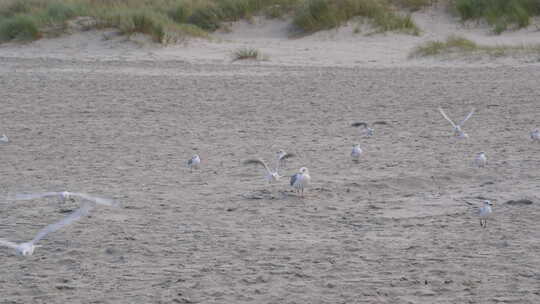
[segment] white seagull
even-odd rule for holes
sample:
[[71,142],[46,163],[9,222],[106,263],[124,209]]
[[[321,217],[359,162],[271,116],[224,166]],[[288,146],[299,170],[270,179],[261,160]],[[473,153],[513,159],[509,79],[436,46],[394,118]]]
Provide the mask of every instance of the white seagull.
[[354,144],[352,149],[351,156],[353,160],[354,161],[358,162],[359,158],[363,151],[362,150],[359,144]]
[[479,152],[475,158],[474,163],[477,167],[481,167],[482,168],[486,166],[487,162],[487,158],[485,152]]
[[21,243],[18,244],[10,241],[0,239],[0,246],[4,246],[9,247],[15,250],[18,255],[27,256],[32,255],[36,247],[41,247],[36,243],[44,238],[48,233],[54,232],[67,225],[73,222],[78,220],[82,217],[88,214],[90,210],[95,206],[95,205],[87,203],[80,208],[74,211],[65,217],[61,220],[53,224],[47,226],[38,232],[36,236],[29,242]]
[[480,217],[480,223],[481,227],[486,228],[487,224],[487,220],[490,216],[492,212],[492,202],[488,200],[484,200],[484,205],[480,208],[478,212],[478,216]]
[[534,141],[539,141],[540,143],[540,130],[538,129],[536,129],[530,132],[530,138]]
[[475,110],[474,107],[471,111],[460,123],[456,125],[445,113],[442,108],[439,107],[439,110],[442,115],[446,120],[450,122],[453,127],[454,131],[454,135],[458,137],[459,138],[468,138],[468,135],[461,129],[464,123],[474,114]]
[[257,164],[261,165],[265,168],[267,175],[266,173],[265,179],[270,183],[277,181],[282,177],[278,173],[278,168],[274,169],[276,170],[271,170],[265,162],[261,159],[251,159],[246,161],[245,160],[244,164]]
[[16,194],[13,200],[30,200],[47,197],[59,197],[63,203],[70,198],[78,198],[97,204],[113,207],[119,207],[119,203],[117,201],[107,198],[93,196],[83,193],[63,191],[64,192],[49,192],[30,194]]
[[201,162],[201,160],[198,154],[194,154],[190,160],[188,160],[187,164],[190,169],[191,173],[193,170],[194,169],[198,169]]
[[284,150],[280,149],[280,150],[276,152],[276,156],[277,162],[276,170],[279,168],[283,168],[287,165],[286,164],[287,159],[295,156],[294,154],[285,152]]
[[9,138],[4,134],[0,137],[0,143],[7,143],[9,142]]
[[303,167],[299,169],[299,173],[297,173],[292,176],[291,175],[290,184],[293,188],[294,187],[297,192],[297,193],[301,193],[302,198],[303,196],[304,188],[309,185],[309,184],[311,180],[308,169],[305,167]]

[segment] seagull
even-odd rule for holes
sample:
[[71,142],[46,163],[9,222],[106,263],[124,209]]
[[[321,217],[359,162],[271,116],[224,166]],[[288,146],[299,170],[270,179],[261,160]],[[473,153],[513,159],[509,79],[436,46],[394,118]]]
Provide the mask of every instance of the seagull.
[[0,137],[0,143],[7,143],[9,142],[9,138],[4,134]]
[[487,163],[487,158],[485,152],[479,152],[476,157],[474,161],[474,164],[478,167],[485,167]]
[[276,171],[277,169],[278,168],[284,168],[286,164],[287,159],[295,156],[294,154],[285,152],[284,150],[280,149],[280,150],[276,152],[276,158],[278,163],[276,167]]
[[294,187],[297,192],[297,193],[301,193],[302,198],[303,196],[304,188],[310,183],[311,179],[308,169],[305,167],[303,167],[299,169],[299,173],[297,173],[292,176],[291,175],[290,184],[293,188]]
[[87,215],[94,206],[93,204],[83,204],[82,207],[74,211],[65,217],[61,220],[55,223],[51,224],[40,230],[37,234],[31,241],[23,243],[18,244],[10,241],[0,239],[0,246],[10,247],[16,251],[17,255],[28,256],[33,255],[35,248],[40,247],[37,242],[44,238],[48,233],[54,232],[67,225],[73,222],[78,220],[82,217]]
[[274,169],[276,170],[271,170],[265,162],[261,159],[252,159],[244,162],[244,164],[258,164],[262,165],[265,169],[267,173],[265,177],[266,180],[270,183],[277,181],[282,177],[278,173],[278,168]]
[[193,169],[198,169],[201,162],[201,160],[198,154],[194,154],[191,159],[187,162],[189,168],[192,173]]
[[460,123],[456,125],[445,113],[442,108],[439,107],[439,110],[442,115],[446,120],[450,122],[453,127],[454,131],[454,135],[458,137],[459,138],[468,138],[468,136],[461,128],[466,121],[472,116],[475,111],[474,107],[469,114]]
[[540,143],[540,130],[538,129],[536,129],[530,132],[530,138],[534,141],[539,141]]
[[78,198],[97,204],[113,207],[119,207],[119,203],[114,200],[106,198],[92,196],[84,193],[72,192],[65,191],[61,192],[50,192],[30,194],[16,194],[13,200],[31,200],[40,198],[51,197],[59,197],[63,203],[64,202],[72,198]]
[[[371,127],[369,127],[368,123],[364,122],[356,122],[351,124],[352,127],[363,127],[364,129],[365,135],[369,136],[370,137],[374,135],[374,129]],[[385,125],[388,123],[384,121],[377,121],[372,124],[373,126],[376,125],[380,124],[381,125]]]
[[359,158],[363,151],[362,150],[359,144],[354,144],[352,149],[351,156],[353,160],[354,161],[358,162]]
[[493,205],[491,201],[485,199],[484,204],[478,211],[478,215],[480,218],[480,223],[481,227],[486,228],[487,224],[487,218],[491,215],[492,211],[492,207],[491,206]]

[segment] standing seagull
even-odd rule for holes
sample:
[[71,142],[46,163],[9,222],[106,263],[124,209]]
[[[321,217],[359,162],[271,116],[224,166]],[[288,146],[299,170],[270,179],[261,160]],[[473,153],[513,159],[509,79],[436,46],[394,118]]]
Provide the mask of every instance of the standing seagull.
[[266,180],[270,183],[277,181],[282,177],[278,174],[278,169],[276,168],[275,170],[271,170],[265,162],[261,159],[252,159],[244,162],[244,164],[258,164],[262,165],[265,169],[267,173],[265,177]]
[[487,158],[485,152],[479,152],[476,157],[474,161],[474,163],[477,167],[481,167],[482,168],[486,166],[487,162]]
[[363,151],[362,150],[359,144],[354,144],[352,149],[351,156],[353,160],[353,161],[358,162],[359,158]]
[[461,128],[466,121],[472,116],[475,111],[474,107],[469,114],[460,123],[456,125],[445,113],[442,108],[439,108],[439,110],[442,115],[446,120],[450,122],[453,127],[454,131],[454,135],[458,137],[459,138],[468,138],[468,136]]
[[191,159],[187,162],[189,169],[190,167],[190,172],[194,171],[192,170],[194,169],[198,169],[201,162],[201,160],[198,154],[194,154]]
[[117,201],[107,198],[97,197],[82,193],[64,191],[62,192],[50,192],[31,194],[16,194],[13,200],[30,200],[47,197],[59,197],[63,203],[64,202],[72,198],[78,198],[97,204],[114,207],[119,207],[119,203]]
[[18,255],[27,256],[32,255],[36,247],[41,247],[35,244],[45,237],[48,233],[54,232],[67,225],[73,222],[78,220],[82,217],[87,215],[94,206],[95,205],[87,203],[80,208],[74,211],[68,215],[58,222],[51,224],[40,230],[37,234],[31,241],[19,244],[4,240],[0,240],[0,246],[4,246],[9,247],[15,250]]
[[484,204],[479,210],[478,215],[480,218],[480,223],[481,227],[486,228],[487,224],[487,220],[490,215],[491,215],[492,211],[492,205],[491,201],[485,199]]
[[530,132],[530,138],[534,141],[539,141],[540,143],[540,130],[538,129],[536,129]]
[[7,143],[9,142],[9,138],[4,134],[0,137],[0,143]]
[[291,175],[290,184],[293,188],[294,187],[297,192],[297,193],[301,193],[302,198],[303,196],[304,188],[309,185],[311,178],[308,169],[305,167],[303,167],[299,169],[299,173],[297,173],[292,176]]
[[280,149],[276,154],[277,163],[276,170],[279,168],[283,168],[286,166],[286,162],[288,158],[294,157],[294,154],[285,152],[284,150]]

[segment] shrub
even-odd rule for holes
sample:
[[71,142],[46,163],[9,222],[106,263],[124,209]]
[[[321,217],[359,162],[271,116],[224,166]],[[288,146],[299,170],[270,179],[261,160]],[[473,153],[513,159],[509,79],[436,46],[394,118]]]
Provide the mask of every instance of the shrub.
[[55,2],[49,4],[46,9],[46,14],[49,19],[54,22],[62,22],[68,19],[76,16],[78,12],[78,6],[68,4],[60,2]]
[[240,48],[242,49],[237,49],[233,54],[233,61],[240,60],[252,59],[256,60],[257,59],[261,59],[261,54],[257,49],[249,48]]
[[499,34],[507,29],[509,25],[514,25],[520,28],[530,25],[530,17],[540,13],[540,6],[538,1],[532,0],[455,0],[454,5],[455,9],[463,20],[482,19],[486,20],[493,28],[494,32]]
[[0,42],[3,42],[13,40],[18,40],[23,41],[34,40],[38,38],[40,33],[36,24],[31,18],[26,16],[19,15],[14,17],[8,18],[0,22]]

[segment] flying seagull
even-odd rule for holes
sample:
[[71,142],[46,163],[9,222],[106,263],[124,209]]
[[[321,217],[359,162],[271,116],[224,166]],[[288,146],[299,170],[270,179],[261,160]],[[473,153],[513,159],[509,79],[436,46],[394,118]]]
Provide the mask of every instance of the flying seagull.
[[295,156],[294,154],[285,152],[284,150],[280,149],[280,150],[276,152],[276,156],[277,162],[276,170],[279,168],[283,168],[287,165],[286,164],[287,159]]
[[31,200],[40,198],[51,197],[56,197],[60,198],[62,203],[71,198],[77,198],[81,199],[97,204],[113,207],[119,207],[119,203],[117,201],[107,198],[92,196],[88,194],[83,193],[63,191],[64,192],[50,192],[30,194],[17,194],[11,199],[18,200]]
[[41,247],[36,243],[44,238],[48,233],[54,232],[65,226],[66,226],[73,222],[78,220],[82,217],[87,215],[94,206],[94,204],[86,203],[80,208],[74,211],[65,217],[61,220],[55,223],[51,224],[40,230],[37,234],[31,241],[18,244],[10,241],[0,239],[0,246],[8,247],[14,249],[18,255],[27,256],[32,255],[36,247]]
[[0,137],[0,143],[7,143],[9,142],[9,138],[4,134]]
[[307,185],[308,186],[311,180],[308,169],[305,167],[299,168],[299,172],[293,175],[290,180],[290,185],[298,192],[296,193],[301,193],[302,198],[303,197],[304,189]]
[[472,116],[475,111],[474,107],[469,114],[458,124],[456,125],[446,114],[443,110],[443,109],[439,107],[439,110],[442,115],[446,120],[450,122],[453,127],[454,133],[454,135],[458,137],[459,138],[468,138],[468,135],[461,129],[464,123]]
[[359,144],[354,144],[352,149],[351,156],[353,160],[354,161],[358,162],[359,158],[363,151],[362,150]]
[[[351,124],[352,127],[363,127],[364,129],[364,134],[371,137],[372,136],[374,135],[374,128],[370,127],[368,123],[364,122],[356,122]],[[372,124],[373,126],[376,125],[381,124],[379,125],[384,125],[388,124],[384,121],[377,121]]]
[[487,162],[487,158],[485,152],[479,152],[475,158],[474,163],[477,167],[481,167],[481,168],[486,166]]
[[191,173],[193,170],[194,169],[198,169],[201,162],[201,160],[198,154],[194,154],[191,159],[187,161],[187,164],[190,169]]
[[251,159],[246,161],[245,160],[244,164],[256,164],[261,165],[265,168],[267,175],[266,173],[265,179],[270,183],[277,181],[282,177],[278,173],[278,168],[274,169],[276,170],[271,170],[265,162],[261,159]]
[[481,227],[486,228],[487,226],[487,220],[490,216],[492,212],[492,202],[488,200],[484,200],[484,205],[480,208],[478,212],[478,216],[480,217],[480,223]]

